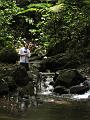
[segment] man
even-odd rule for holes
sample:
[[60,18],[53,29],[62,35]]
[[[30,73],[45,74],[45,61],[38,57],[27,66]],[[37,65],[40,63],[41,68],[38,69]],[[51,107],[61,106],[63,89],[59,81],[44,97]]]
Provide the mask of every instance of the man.
[[29,58],[31,54],[29,48],[28,50],[28,45],[29,44],[25,43],[24,47],[21,48],[19,52],[20,58],[20,65],[23,65],[26,69],[28,72],[29,68],[29,63],[28,65],[29,61]]

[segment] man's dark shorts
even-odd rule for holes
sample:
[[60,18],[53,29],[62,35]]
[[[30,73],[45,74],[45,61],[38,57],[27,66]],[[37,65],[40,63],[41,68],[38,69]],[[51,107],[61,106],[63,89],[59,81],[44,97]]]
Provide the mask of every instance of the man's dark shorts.
[[27,71],[29,71],[29,64],[27,63],[20,63],[20,65],[24,66]]

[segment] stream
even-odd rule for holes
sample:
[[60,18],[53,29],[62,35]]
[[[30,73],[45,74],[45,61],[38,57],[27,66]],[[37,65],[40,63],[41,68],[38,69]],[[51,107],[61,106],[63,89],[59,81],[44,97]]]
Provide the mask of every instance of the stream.
[[[31,106],[24,110],[23,108],[22,111],[19,111],[16,113],[10,111],[10,113],[8,110],[0,108],[0,120],[89,120],[90,118],[90,101],[89,97],[90,95],[90,91],[82,95],[69,95],[71,94],[63,95],[59,96],[52,93],[53,87],[50,86],[49,83],[52,79],[52,77],[47,77],[46,81],[42,82],[40,85],[40,89],[41,89],[39,93],[38,94],[38,102],[34,100],[36,98],[32,99],[33,104],[35,102],[37,103],[32,105]],[[22,107],[24,104],[23,102]]]

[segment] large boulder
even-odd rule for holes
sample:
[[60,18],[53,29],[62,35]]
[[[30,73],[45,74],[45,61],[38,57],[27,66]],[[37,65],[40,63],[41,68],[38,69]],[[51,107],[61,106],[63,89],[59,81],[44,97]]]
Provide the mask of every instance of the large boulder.
[[17,66],[14,71],[13,73],[13,77],[17,85],[17,86],[21,87],[25,86],[29,83],[30,79],[26,70],[23,66]]
[[52,55],[48,56],[47,54],[47,59],[42,60],[40,64],[39,71],[46,71],[48,68],[51,72],[55,72],[60,69],[69,69],[70,68],[71,69],[76,68],[80,65],[80,61],[78,60],[78,56],[74,54],[73,56],[73,53],[66,53],[68,52],[65,53],[55,54],[51,56]]
[[89,87],[87,86],[81,85],[77,85],[70,88],[70,93],[73,94],[83,94],[89,90]]
[[86,80],[86,78],[81,75],[76,69],[69,69],[71,70],[67,69],[62,70],[58,71],[58,76],[56,80],[55,81],[54,87],[55,86],[59,86],[57,85],[64,86],[67,88],[71,87],[72,86],[78,85]]
[[68,90],[63,86],[56,86],[53,91],[54,92],[60,94],[58,95],[64,94],[68,94]]

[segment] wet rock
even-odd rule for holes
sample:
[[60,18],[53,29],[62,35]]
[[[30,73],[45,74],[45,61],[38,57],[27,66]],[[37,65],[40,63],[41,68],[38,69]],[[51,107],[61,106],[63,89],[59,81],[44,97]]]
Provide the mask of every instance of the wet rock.
[[89,87],[90,90],[90,80],[87,80],[83,82],[83,85]]
[[68,93],[67,89],[63,86],[57,86],[55,87],[53,92],[58,93],[61,95],[62,94],[67,94]]
[[87,86],[81,85],[77,85],[70,88],[70,93],[73,94],[83,94],[89,90],[89,87]]
[[26,69],[22,66],[17,66],[14,71],[13,74],[14,79],[17,85],[21,87],[24,86],[26,86],[29,82],[30,80],[27,73]]
[[86,80],[86,78],[81,75],[76,69],[72,69],[68,70],[69,69],[66,69],[58,71],[58,76],[55,82],[55,85],[53,86],[59,86],[57,85],[64,86],[67,88],[71,87],[72,86],[78,85]]

